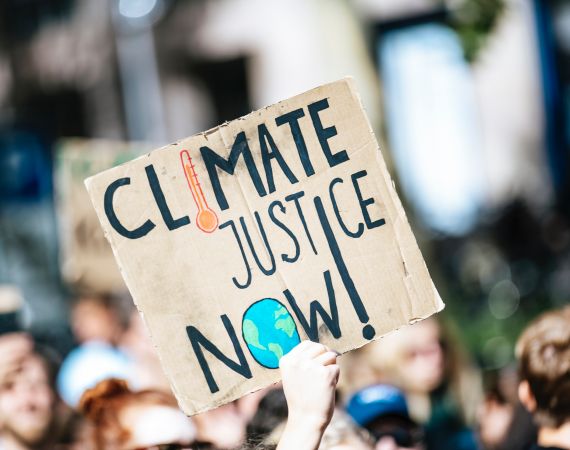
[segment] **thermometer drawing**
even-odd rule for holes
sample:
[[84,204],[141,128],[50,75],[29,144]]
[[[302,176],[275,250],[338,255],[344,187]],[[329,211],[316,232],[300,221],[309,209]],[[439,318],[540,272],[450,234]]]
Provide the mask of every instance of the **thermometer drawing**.
[[188,150],[181,150],[180,155],[181,161],[191,193],[198,210],[196,218],[196,223],[199,229],[208,233],[214,232],[218,225],[218,219],[216,214],[208,205],[204,195],[193,163]]

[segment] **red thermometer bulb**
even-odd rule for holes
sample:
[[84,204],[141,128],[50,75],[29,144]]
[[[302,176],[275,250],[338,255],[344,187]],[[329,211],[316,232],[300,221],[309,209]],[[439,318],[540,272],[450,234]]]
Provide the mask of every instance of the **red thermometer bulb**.
[[189,153],[187,150],[181,150],[180,155],[181,161],[191,193],[198,210],[196,218],[196,223],[199,229],[208,233],[215,231],[218,225],[218,219],[216,214],[208,205],[204,195],[193,163]]

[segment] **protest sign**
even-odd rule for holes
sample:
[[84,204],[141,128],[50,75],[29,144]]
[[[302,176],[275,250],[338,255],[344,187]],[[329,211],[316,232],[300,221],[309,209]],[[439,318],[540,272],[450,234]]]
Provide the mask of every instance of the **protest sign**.
[[182,409],[189,415],[208,410],[279,380],[278,359],[305,338],[321,342],[342,353],[357,348],[403,325],[425,318],[444,307],[432,282],[393,185],[351,79],[346,79],[314,89],[210,130],[156,150],[135,160],[85,180],[90,196],[133,297],[148,326],[164,368]]
[[149,144],[102,140],[92,140],[75,138],[62,140],[58,145],[56,156],[55,173],[55,185],[60,243],[60,261],[63,276],[66,282],[78,290],[92,293],[97,292],[110,292],[124,290],[125,286],[110,247],[106,240],[84,185],[85,178],[129,160],[151,150]]

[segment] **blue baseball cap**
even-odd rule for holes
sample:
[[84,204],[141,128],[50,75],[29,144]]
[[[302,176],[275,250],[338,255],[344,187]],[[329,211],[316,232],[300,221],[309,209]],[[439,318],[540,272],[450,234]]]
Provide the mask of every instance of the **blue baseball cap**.
[[346,407],[348,414],[352,417],[355,422],[361,426],[365,426],[375,419],[382,416],[393,415],[400,416],[409,420],[409,415],[406,400],[401,390],[393,386],[384,384],[377,384],[363,389],[359,391],[351,397]]

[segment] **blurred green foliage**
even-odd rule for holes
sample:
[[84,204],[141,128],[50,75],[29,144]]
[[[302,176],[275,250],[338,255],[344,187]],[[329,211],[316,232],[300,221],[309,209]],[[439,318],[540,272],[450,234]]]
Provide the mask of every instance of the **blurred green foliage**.
[[475,61],[480,51],[486,43],[489,36],[494,30],[506,8],[505,0],[464,0],[458,7],[451,10],[450,23],[457,33],[461,41],[463,48],[465,57],[468,62]]

